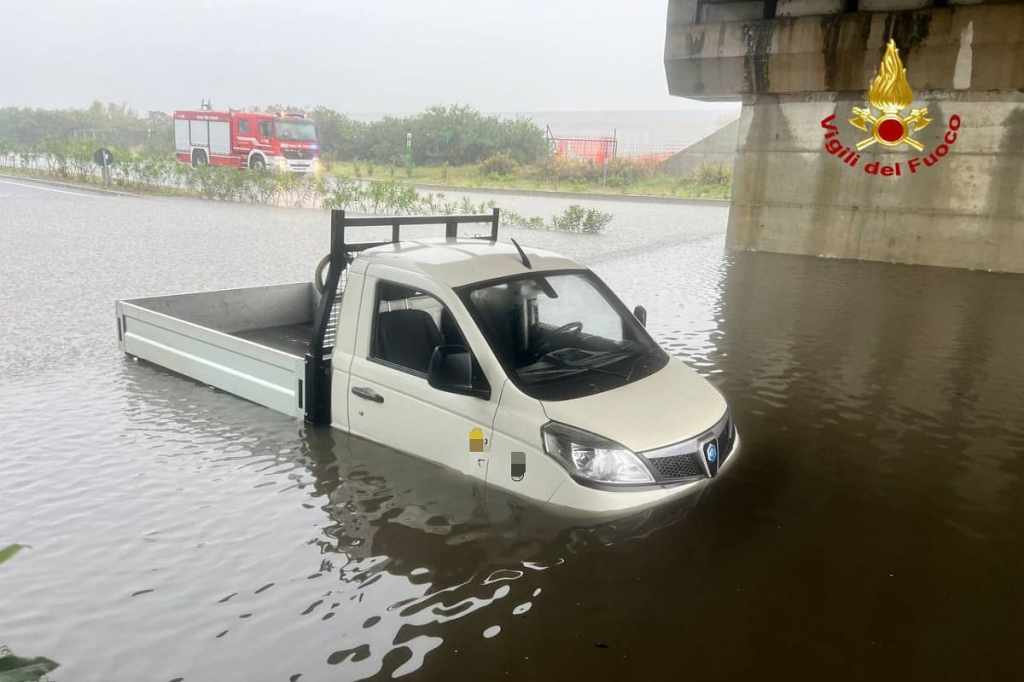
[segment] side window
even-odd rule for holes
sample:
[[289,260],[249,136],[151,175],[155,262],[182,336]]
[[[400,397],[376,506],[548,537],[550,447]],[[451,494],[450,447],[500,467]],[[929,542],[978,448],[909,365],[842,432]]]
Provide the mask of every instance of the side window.
[[377,284],[376,306],[370,357],[419,373],[426,374],[433,351],[439,345],[465,345],[465,341],[452,315],[444,305],[431,295],[402,285],[382,281]]
[[259,132],[261,137],[267,138],[272,137],[272,125],[270,121],[263,121],[259,123]]
[[249,135],[251,131],[250,124],[249,120],[241,119],[238,123],[238,134],[243,135]]

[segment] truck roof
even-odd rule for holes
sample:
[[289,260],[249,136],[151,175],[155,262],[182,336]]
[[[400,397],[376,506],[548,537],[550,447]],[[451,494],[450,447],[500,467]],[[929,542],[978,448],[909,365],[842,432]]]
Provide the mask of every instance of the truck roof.
[[229,120],[232,116],[263,120],[313,121],[313,120],[297,113],[282,113],[278,114],[265,112],[250,112],[242,110],[231,110],[225,111],[201,109],[197,110],[174,110],[172,118],[195,120]]
[[378,263],[416,272],[454,288],[472,283],[534,272],[583,268],[577,262],[553,252],[529,247],[522,247],[531,262],[532,268],[525,267],[515,246],[509,243],[493,242],[477,239],[430,239],[402,241],[368,249],[354,262],[353,266],[361,262],[367,265]]

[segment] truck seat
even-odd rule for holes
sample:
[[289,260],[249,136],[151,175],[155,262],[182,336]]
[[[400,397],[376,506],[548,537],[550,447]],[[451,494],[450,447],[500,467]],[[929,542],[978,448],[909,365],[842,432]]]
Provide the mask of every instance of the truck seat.
[[426,373],[434,348],[442,343],[441,334],[432,316],[427,311],[418,309],[401,309],[380,313],[377,319],[376,346],[376,356],[383,360],[418,371]]
[[473,293],[474,301],[482,319],[482,325],[488,333],[489,339],[496,352],[506,360],[515,362],[522,351],[521,334],[517,333],[520,328],[521,317],[519,310],[520,299],[513,293],[504,288],[492,287]]

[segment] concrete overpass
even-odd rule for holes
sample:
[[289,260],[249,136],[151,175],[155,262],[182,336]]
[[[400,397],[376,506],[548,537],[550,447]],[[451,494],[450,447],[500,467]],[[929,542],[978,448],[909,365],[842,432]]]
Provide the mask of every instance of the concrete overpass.
[[[732,248],[1018,272],[1024,267],[1024,3],[980,0],[669,0],[664,60],[670,93],[697,99],[742,101],[728,239]],[[854,108],[868,108],[868,88],[875,77],[890,39],[896,44],[913,94],[913,103],[898,114],[919,147],[871,142],[872,125],[853,126]],[[927,107],[926,117],[912,118],[913,109]]]

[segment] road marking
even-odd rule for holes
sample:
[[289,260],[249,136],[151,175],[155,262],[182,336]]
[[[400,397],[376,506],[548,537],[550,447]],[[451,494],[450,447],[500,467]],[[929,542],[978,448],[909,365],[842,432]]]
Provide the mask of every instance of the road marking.
[[0,180],[0,183],[8,184],[10,185],[38,190],[89,198],[100,198],[97,194],[88,194],[42,186],[34,184],[29,184],[13,182],[5,180]]

